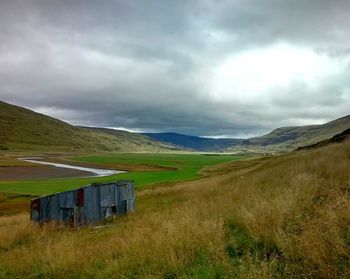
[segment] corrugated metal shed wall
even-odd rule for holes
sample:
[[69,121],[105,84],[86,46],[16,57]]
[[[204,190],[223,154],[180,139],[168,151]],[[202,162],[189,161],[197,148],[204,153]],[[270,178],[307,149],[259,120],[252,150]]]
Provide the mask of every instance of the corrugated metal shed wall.
[[57,221],[71,225],[77,226],[79,225],[94,224],[103,219],[115,215],[124,215],[134,210],[135,206],[135,202],[134,185],[132,181],[118,181],[113,183],[93,184],[80,188],[38,198],[31,201],[31,220],[38,222]]

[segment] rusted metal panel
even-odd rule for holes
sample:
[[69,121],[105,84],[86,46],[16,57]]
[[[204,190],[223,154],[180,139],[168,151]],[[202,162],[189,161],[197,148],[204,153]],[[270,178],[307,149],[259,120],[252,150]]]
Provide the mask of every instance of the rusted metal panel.
[[39,221],[40,215],[40,199],[38,198],[31,200],[30,212],[30,216],[31,220],[38,221]]
[[80,207],[84,206],[84,189],[80,188],[82,189],[78,189],[76,192],[76,206]]

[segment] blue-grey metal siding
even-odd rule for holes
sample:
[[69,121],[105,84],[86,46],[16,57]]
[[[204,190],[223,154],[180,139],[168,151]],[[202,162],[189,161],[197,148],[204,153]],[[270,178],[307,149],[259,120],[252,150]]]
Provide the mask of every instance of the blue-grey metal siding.
[[115,215],[123,215],[133,211],[135,207],[135,202],[134,185],[132,181],[119,181],[111,183],[93,184],[80,188],[38,198],[31,201],[31,220],[38,222],[56,221],[71,225],[77,226],[81,225],[94,224],[103,219]]
[[88,186],[84,188],[84,203],[85,217],[86,223],[93,223],[97,222],[98,219],[99,221],[99,215],[96,215],[97,208],[95,200],[96,200],[95,195],[95,187],[93,186]]

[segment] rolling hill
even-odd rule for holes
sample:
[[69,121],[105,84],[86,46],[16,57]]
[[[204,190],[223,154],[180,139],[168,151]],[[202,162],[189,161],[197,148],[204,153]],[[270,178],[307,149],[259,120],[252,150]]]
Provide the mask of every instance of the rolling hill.
[[195,136],[186,135],[175,133],[146,133],[142,134],[154,139],[160,141],[164,143],[172,144],[197,151],[221,151],[231,146],[236,145],[242,142],[244,140],[238,139],[229,139],[227,138],[223,139],[219,139],[207,138]]
[[272,151],[293,150],[303,146],[311,145],[329,139],[345,130],[350,128],[350,115],[349,115],[324,124],[318,125],[295,126],[289,127],[282,127],[274,130],[266,135],[259,137],[250,138],[244,141],[239,145],[233,146],[227,149],[227,151],[242,150],[242,149],[259,151]]
[[179,149],[169,144],[165,144],[151,139],[145,136],[124,131],[83,127],[77,127],[48,116],[34,112],[30,110],[0,101],[0,149],[7,150],[34,150],[57,151],[119,151],[123,152],[132,151],[146,151],[150,152],[159,151],[166,151]]
[[299,147],[295,150],[305,150],[317,148],[321,147],[326,146],[333,143],[340,143],[350,138],[350,128],[341,133],[337,134],[331,138],[310,145]]
[[276,129],[264,136],[251,138],[245,140],[239,139],[216,139],[172,133],[148,133],[140,134],[117,130],[93,127],[82,127],[74,126],[54,118],[0,101],[0,150],[74,151],[95,151],[146,152],[189,150],[205,152],[214,152],[218,151],[237,152],[246,150],[250,152],[275,152],[293,150],[303,146],[309,146],[330,139],[334,136],[350,128],[350,115],[338,119],[321,125],[315,125],[284,127]]

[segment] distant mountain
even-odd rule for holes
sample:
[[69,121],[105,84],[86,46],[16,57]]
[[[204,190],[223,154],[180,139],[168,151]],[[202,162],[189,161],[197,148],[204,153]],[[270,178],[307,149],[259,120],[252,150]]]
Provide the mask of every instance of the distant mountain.
[[151,139],[142,135],[122,131],[94,128],[86,128],[73,126],[60,120],[0,101],[0,149],[19,150],[68,151],[146,151],[154,152],[155,151],[169,151],[177,148],[169,144],[165,144]]
[[236,145],[243,141],[240,139],[217,139],[193,136],[175,133],[142,133],[145,135],[155,140],[160,141],[164,143],[171,144],[196,151],[221,151],[231,146]]
[[350,128],[350,115],[349,115],[321,125],[296,126],[290,127],[284,127],[276,129],[264,136],[251,138],[245,140],[239,145],[234,145],[226,150],[230,151],[246,149],[251,151],[256,150],[274,151],[289,150],[293,150],[303,146],[311,145],[330,138],[339,133],[349,128]]

